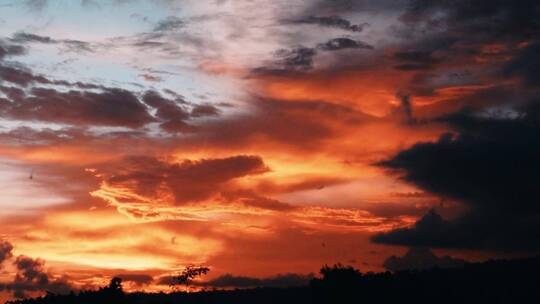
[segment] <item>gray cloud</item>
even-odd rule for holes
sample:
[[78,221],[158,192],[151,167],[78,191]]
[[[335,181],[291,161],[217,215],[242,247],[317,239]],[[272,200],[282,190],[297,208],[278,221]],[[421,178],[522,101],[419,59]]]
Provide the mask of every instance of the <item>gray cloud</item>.
[[4,59],[5,57],[12,56],[16,56],[25,54],[26,50],[25,48],[19,45],[10,44],[5,42],[5,41],[0,40],[0,60]]
[[13,34],[10,40],[17,43],[23,44],[32,43],[55,44],[62,44],[66,50],[73,52],[94,52],[95,47],[91,43],[79,40],[69,39],[55,39],[51,37],[38,35],[32,33],[22,32],[18,32]]
[[373,49],[373,46],[361,41],[354,40],[349,38],[335,38],[323,43],[318,45],[317,48],[327,51],[333,51],[345,49]]
[[[147,111],[146,107],[140,102],[134,94],[128,91],[119,89],[110,89],[100,93],[75,91],[61,92],[53,89],[37,88],[31,88],[30,94],[7,103],[0,103],[0,116],[12,119],[56,122],[79,125],[101,125],[135,127],[140,127],[155,120]],[[20,74],[15,81],[22,83],[28,82],[28,73]],[[2,69],[0,69],[0,77],[2,77]]]
[[368,23],[357,24],[353,24],[349,21],[338,16],[311,16],[293,21],[293,23],[304,24],[312,24],[327,27],[331,27],[353,32],[361,32],[365,27],[369,25]]
[[177,17],[173,16],[169,16],[164,20],[159,21],[158,23],[153,29],[154,32],[168,32],[177,30],[181,28],[185,27],[186,24],[185,21]]

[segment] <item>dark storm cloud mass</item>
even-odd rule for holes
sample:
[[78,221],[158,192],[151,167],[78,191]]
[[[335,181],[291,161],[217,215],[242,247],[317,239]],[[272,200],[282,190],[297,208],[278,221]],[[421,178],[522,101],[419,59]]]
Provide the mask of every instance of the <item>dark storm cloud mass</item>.
[[443,256],[439,257],[437,256],[427,248],[415,247],[408,250],[408,251],[405,255],[400,257],[396,256],[391,256],[384,261],[383,266],[387,269],[391,271],[416,270],[421,270],[435,268],[457,268],[465,266],[465,260],[453,258],[449,256]]
[[403,172],[403,179],[429,192],[464,203],[469,209],[458,218],[446,221],[433,211],[427,214],[412,227],[400,229],[377,235],[373,238],[374,242],[415,246],[525,250],[530,249],[540,249],[540,206],[538,202],[540,191],[536,181],[540,166],[540,138],[538,134],[540,127],[540,109],[537,100],[524,106],[516,107],[514,114],[506,116],[471,113],[459,113],[450,115],[442,119],[451,125],[460,134],[455,136],[446,133],[435,143],[419,143],[388,160],[381,162],[382,166]]

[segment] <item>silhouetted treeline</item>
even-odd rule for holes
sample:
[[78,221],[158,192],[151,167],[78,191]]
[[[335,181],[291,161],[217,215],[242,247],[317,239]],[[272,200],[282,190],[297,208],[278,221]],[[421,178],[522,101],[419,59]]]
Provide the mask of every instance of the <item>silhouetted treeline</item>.
[[193,293],[178,292],[169,294],[161,293],[123,293],[119,279],[114,279],[109,286],[93,291],[83,291],[77,294],[63,295],[48,294],[44,297],[8,302],[12,304],[85,303],[117,303],[121,304],[156,303],[175,303],[256,304],[277,303],[281,304],[292,303],[412,303],[540,303],[540,289],[539,285],[540,267],[540,258],[490,261],[482,263],[471,263],[456,269],[441,269],[435,268],[430,270],[375,273],[363,273],[349,266],[336,265],[332,267],[322,267],[320,278],[312,279],[310,286],[289,288],[257,288],[253,289],[205,291]]

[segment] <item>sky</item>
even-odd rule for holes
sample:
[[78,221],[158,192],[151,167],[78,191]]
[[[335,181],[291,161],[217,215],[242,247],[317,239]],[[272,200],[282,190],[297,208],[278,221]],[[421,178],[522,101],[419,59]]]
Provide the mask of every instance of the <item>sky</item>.
[[0,0],[0,299],[103,286],[112,276],[120,276],[128,290],[169,291],[170,277],[188,265],[207,265],[212,271],[196,284],[205,287],[243,287],[253,284],[288,285],[305,283],[324,264],[344,263],[366,271],[384,271],[422,264],[422,258],[444,265],[495,258],[534,255],[540,250],[540,217],[538,175],[540,171],[540,107],[538,102],[540,61],[540,5],[537,1],[309,0]]

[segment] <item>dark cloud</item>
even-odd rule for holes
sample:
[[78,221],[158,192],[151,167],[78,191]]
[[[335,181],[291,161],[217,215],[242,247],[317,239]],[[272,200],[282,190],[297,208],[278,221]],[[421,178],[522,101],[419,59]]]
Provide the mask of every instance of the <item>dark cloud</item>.
[[[404,215],[415,216],[421,216],[426,213],[429,209],[429,205],[424,206],[413,203],[420,198],[414,194],[398,194],[404,200],[393,203],[377,202],[379,203],[367,203],[363,205],[362,209],[367,211],[376,216],[381,216],[386,218],[390,218],[399,217]],[[424,197],[421,198],[425,199]]]
[[[52,80],[43,75],[36,74],[24,66],[17,64],[13,65],[0,65],[0,82],[7,82],[22,87],[26,87],[37,84],[54,85],[74,88],[83,89],[109,89],[101,85],[90,83],[86,83],[78,81],[76,82],[70,82],[63,80]],[[0,89],[5,90],[10,87],[1,87]]]
[[301,180],[289,183],[276,183],[272,181],[268,181],[266,180],[259,183],[256,188],[258,191],[269,194],[284,193],[300,191],[307,190],[322,189],[326,187],[340,184],[344,183],[348,181],[348,179],[341,178],[337,177],[326,177],[323,176],[319,177],[311,177]]
[[42,36],[30,33],[22,32],[18,32],[13,35],[11,40],[15,42],[22,43],[32,42],[36,42],[48,44],[57,43],[57,41],[47,36]]
[[434,25],[435,20],[434,13],[441,11],[445,13],[443,18],[444,22],[439,23],[448,26],[451,31],[458,30],[464,40],[481,39],[487,42],[491,39],[521,39],[533,37],[537,35],[540,29],[540,23],[537,17],[540,10],[540,5],[537,1],[531,0],[525,0],[518,3],[506,0],[486,1],[471,1],[465,0],[443,1],[415,0],[410,2],[402,19],[408,22],[430,22]]
[[537,156],[540,152],[540,138],[537,133],[540,128],[540,108],[537,102],[531,102],[525,106],[515,107],[509,114],[501,115],[496,113],[491,116],[485,113],[465,112],[450,115],[440,120],[449,123],[459,135],[445,134],[438,141],[430,143],[419,143],[388,160],[381,162],[380,165],[403,173],[402,179],[434,194],[461,202],[466,206],[467,211],[457,218],[446,221],[433,211],[427,214],[412,227],[400,229],[377,235],[373,238],[374,242],[414,246],[437,247],[533,250],[540,249],[540,208],[537,202],[540,192],[535,178],[540,169],[540,160]]
[[[169,133],[190,132],[197,130],[187,122],[193,118],[219,115],[220,109],[210,104],[193,104],[185,101],[182,96],[176,95],[172,99],[166,98],[153,90],[145,92],[142,96],[123,89],[107,87],[97,84],[59,80],[52,80],[42,75],[35,74],[30,70],[18,65],[14,66],[0,65],[0,80],[17,86],[2,86],[0,81],[0,91],[7,95],[7,99],[0,99],[0,117],[12,119],[53,122],[76,125],[120,126],[132,128],[138,128],[153,122],[159,122],[161,129]],[[69,90],[60,89],[55,86],[67,87]],[[45,88],[41,85],[48,85],[52,87]],[[25,91],[21,88],[30,88]]]
[[27,293],[45,291],[60,294],[65,294],[70,292],[73,288],[66,278],[55,278],[44,270],[44,261],[40,259],[33,259],[27,256],[19,255],[14,262],[17,272],[13,281],[8,283],[0,283],[0,290],[12,291],[15,298],[23,298],[27,296]]
[[127,282],[131,282],[138,286],[148,285],[149,284],[153,282],[153,277],[149,275],[141,274],[119,274],[114,276],[122,279],[122,281]]
[[62,44],[68,51],[77,52],[93,52],[94,50],[92,44],[84,41],[69,39],[55,39],[51,37],[38,35],[32,33],[22,32],[18,32],[13,34],[10,40],[14,42],[22,44],[29,43],[57,44]]
[[295,101],[291,102],[282,100],[254,98],[250,106],[250,114],[240,114],[209,122],[199,127],[197,137],[193,139],[195,145],[200,142],[210,142],[218,146],[222,145],[229,146],[239,144],[248,144],[252,141],[263,138],[265,142],[269,141],[303,148],[314,147],[323,140],[338,135],[340,127],[358,125],[376,120],[371,116],[347,106],[323,101]]
[[411,50],[407,51],[402,51],[394,53],[394,58],[402,63],[395,66],[396,69],[403,70],[424,70],[433,68],[437,64],[443,62],[444,58],[435,57],[432,51],[424,51]]
[[270,66],[256,68],[254,71],[257,74],[261,74],[290,75],[296,72],[305,72],[311,70],[313,67],[315,57],[318,53],[318,51],[337,51],[347,49],[372,49],[374,47],[364,42],[344,37],[339,38],[331,39],[324,43],[321,43],[314,47],[299,46],[291,49],[281,49],[275,52],[275,56],[279,59]]
[[[391,59],[395,69],[417,75],[425,80],[422,84],[415,81],[406,90],[406,95],[437,96],[437,89],[459,85],[476,85],[502,81],[508,83],[508,77],[520,78],[528,85],[536,86],[537,62],[536,56],[540,33],[540,23],[537,16],[540,12],[540,2],[532,0],[527,0],[516,3],[507,0],[485,1],[469,1],[465,0],[445,1],[412,0],[401,3],[401,24],[392,27],[396,36],[402,39]],[[458,77],[450,77],[443,82],[440,76],[445,74],[458,75]]]
[[216,116],[219,115],[220,111],[218,108],[212,105],[195,105],[191,111],[191,116],[196,117],[212,116]]
[[12,257],[12,252],[13,248],[12,244],[4,240],[0,240],[0,266],[2,266],[3,262]]
[[410,249],[403,257],[391,256],[384,261],[383,266],[387,269],[391,271],[416,270],[422,270],[436,268],[459,268],[465,265],[465,260],[453,258],[449,256],[445,256],[439,257],[437,256],[427,248],[415,247]]
[[284,287],[303,286],[307,286],[314,275],[286,274],[277,275],[273,277],[263,278],[258,278],[243,276],[237,276],[230,274],[226,274],[209,281],[199,283],[199,285],[221,288],[227,288],[234,287],[239,288],[262,287]]
[[183,99],[179,98],[172,100],[165,98],[155,91],[147,91],[143,96],[142,100],[148,105],[156,109],[157,110],[156,115],[159,118],[165,120],[184,120],[189,118],[189,112],[183,107],[187,104]]
[[164,20],[160,21],[154,28],[153,31],[156,32],[165,32],[174,31],[179,29],[185,27],[186,23],[181,19],[177,17],[173,16],[169,16]]
[[303,15],[308,16],[320,15],[320,12],[332,12],[333,15],[348,15],[354,12],[376,11],[393,12],[400,12],[411,0],[377,1],[379,0],[323,0],[310,3],[308,4],[305,11],[308,12]]
[[189,120],[190,114],[185,107],[185,101],[179,98],[172,100],[165,98],[155,91],[147,91],[143,96],[142,100],[148,105],[156,109],[156,117],[163,121],[161,125],[161,128],[171,133],[188,131],[191,127],[184,121]]
[[0,60],[4,59],[5,57],[22,55],[26,52],[25,48],[19,45],[15,45],[6,43],[4,41],[0,40]]
[[326,27],[338,28],[344,30],[354,32],[361,32],[369,24],[367,23],[357,24],[353,24],[349,21],[338,16],[310,16],[303,19],[295,20],[294,23],[303,24],[313,24]]
[[[408,61],[395,67],[404,70],[416,70],[432,68],[440,58],[444,58],[446,64],[452,63],[464,66],[481,64],[478,58],[493,59],[503,63],[509,54],[504,54],[506,49],[514,53],[522,43],[530,43],[538,40],[540,29],[540,23],[537,17],[540,12],[540,2],[532,0],[527,0],[516,3],[507,0],[487,1],[469,1],[465,0],[443,1],[413,0],[408,3],[404,12],[401,16],[404,26],[397,31],[399,35],[408,39],[403,47],[408,53],[410,48],[415,52],[406,56]],[[494,54],[503,52],[503,56],[495,57],[490,49],[499,48]],[[433,56],[433,52],[438,52],[437,56]]]
[[193,132],[198,129],[187,122],[189,119],[207,116],[219,116],[220,110],[216,107],[209,104],[191,104],[185,101],[181,96],[177,96],[173,99],[166,98],[155,91],[148,91],[143,95],[142,100],[149,106],[157,110],[156,111],[155,115],[160,122],[161,120],[160,128],[165,131],[171,133],[178,133]]
[[78,128],[65,128],[56,130],[45,128],[39,130],[24,126],[14,128],[5,132],[0,132],[0,140],[7,146],[11,145],[16,146],[25,145],[29,147],[33,146],[64,143],[68,141],[79,140],[88,140],[91,136]]
[[157,284],[160,285],[164,285],[168,286],[175,285],[177,281],[175,280],[173,276],[162,276],[158,278],[157,279]]
[[[146,108],[133,93],[120,89],[109,89],[99,93],[75,91],[62,92],[54,89],[38,88],[32,88],[29,94],[22,98],[13,100],[9,103],[1,103],[0,108],[0,115],[6,118],[24,120],[44,121],[80,125],[96,125],[140,127],[155,120],[148,112]],[[27,81],[25,77],[20,75],[17,81],[22,82]],[[2,72],[0,68],[0,78]]]
[[518,76],[523,80],[525,84],[532,86],[540,86],[540,41],[527,46],[518,53],[503,67],[502,72],[502,76]]
[[6,82],[14,84],[25,87],[32,83],[38,83],[47,84],[51,82],[43,76],[34,74],[30,71],[21,67],[15,67],[3,65],[0,65],[0,81]]
[[329,51],[333,51],[345,49],[373,49],[373,46],[361,41],[354,40],[349,38],[335,38],[330,40],[325,43],[319,44],[317,47],[322,50]]
[[233,202],[242,204],[249,207],[254,207],[262,209],[278,211],[290,211],[297,208],[290,204],[286,203],[273,199],[261,196],[252,191],[239,190],[237,191],[225,191],[220,194],[226,202]]
[[60,42],[64,44],[68,51],[75,52],[94,52],[95,50],[94,46],[90,43],[83,41],[70,39],[66,39],[64,40],[60,40]]
[[249,175],[260,174],[268,170],[260,157],[240,155],[232,157],[219,159],[204,159],[197,161],[188,160],[177,163],[168,163],[149,157],[134,157],[129,159],[117,170],[107,177],[107,182],[113,185],[121,185],[131,188],[140,194],[152,197],[160,190],[167,189],[173,193],[175,199],[175,203],[179,204],[207,199],[212,195],[227,190],[226,184],[237,178]]
[[284,67],[288,68],[306,70],[311,69],[313,64],[313,58],[317,53],[315,49],[306,47],[300,47],[288,50],[286,49],[277,50],[276,55],[277,57],[282,58],[282,63]]

